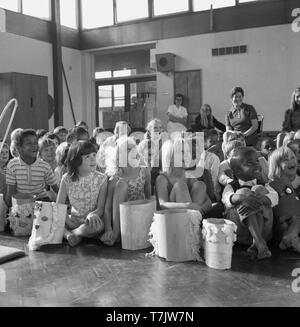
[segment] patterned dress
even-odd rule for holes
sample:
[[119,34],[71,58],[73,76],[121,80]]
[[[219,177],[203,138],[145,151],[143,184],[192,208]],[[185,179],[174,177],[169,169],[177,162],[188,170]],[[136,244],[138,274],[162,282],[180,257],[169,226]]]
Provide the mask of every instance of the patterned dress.
[[67,192],[71,207],[71,217],[67,221],[67,226],[71,229],[76,228],[85,222],[86,216],[91,212],[97,208],[97,202],[100,190],[107,177],[103,174],[99,172],[95,171],[87,176],[83,177],[76,181],[72,181],[68,175],[64,175],[64,181],[66,186]]
[[128,184],[128,197],[127,201],[144,200],[145,198],[145,194],[144,190],[146,178],[146,168],[140,168],[139,174],[138,174],[137,178],[133,179],[119,178],[121,179],[125,179]]

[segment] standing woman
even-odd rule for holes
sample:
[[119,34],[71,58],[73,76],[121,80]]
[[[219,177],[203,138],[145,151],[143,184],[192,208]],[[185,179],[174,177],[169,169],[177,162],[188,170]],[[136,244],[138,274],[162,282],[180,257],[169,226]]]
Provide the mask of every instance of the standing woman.
[[200,109],[199,115],[197,116],[195,120],[195,125],[192,127],[197,131],[201,131],[209,129],[215,129],[215,128],[221,131],[221,132],[225,132],[226,130],[225,125],[217,120],[213,115],[212,112],[211,106],[208,104],[203,104]]
[[247,104],[243,102],[244,94],[244,90],[240,87],[234,87],[231,91],[231,97],[232,105],[231,109],[227,112],[225,120],[226,127],[226,131],[234,130],[234,131],[239,132],[244,136],[247,146],[256,146],[258,139],[257,131],[258,127],[258,119],[257,114],[255,108],[251,105]]
[[291,108],[286,110],[283,125],[283,131],[287,131],[288,132],[292,131],[296,131],[300,129],[300,87],[297,87],[292,94],[291,103]]

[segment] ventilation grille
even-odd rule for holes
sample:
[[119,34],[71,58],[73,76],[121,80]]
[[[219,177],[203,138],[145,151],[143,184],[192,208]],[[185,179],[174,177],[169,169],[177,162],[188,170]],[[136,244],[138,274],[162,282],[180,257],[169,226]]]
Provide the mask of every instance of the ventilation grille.
[[213,48],[212,51],[212,56],[216,56],[229,55],[238,54],[247,53],[247,46],[245,45],[241,45],[239,46],[235,46],[219,48]]

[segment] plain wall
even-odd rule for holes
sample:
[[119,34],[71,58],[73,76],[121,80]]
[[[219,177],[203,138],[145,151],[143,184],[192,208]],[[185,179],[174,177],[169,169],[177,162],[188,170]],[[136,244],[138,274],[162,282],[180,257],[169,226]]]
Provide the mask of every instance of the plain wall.
[[[203,103],[208,103],[212,106],[213,112],[217,119],[223,122],[225,115],[231,104],[229,96],[230,89],[235,86],[242,86],[245,92],[244,101],[253,105],[259,113],[264,114],[264,130],[281,130],[284,112],[289,106],[292,92],[300,83],[299,73],[300,69],[300,33],[293,33],[290,25],[280,25],[260,28],[256,28],[234,31],[208,34],[178,38],[161,40],[157,42],[156,49],[151,49],[151,65],[154,65],[155,54],[170,52],[175,54],[175,70],[180,71],[200,69],[202,73],[202,95]],[[166,114],[168,105],[173,103],[173,74],[158,73],[157,84],[157,99],[158,115],[166,124],[167,118]],[[217,48],[238,45],[247,45],[247,54],[240,54],[219,56],[213,57],[211,53],[212,48]]]
[[[48,43],[3,32],[0,35],[0,72],[16,72],[41,75],[48,77],[48,93],[53,97],[53,82],[52,45]],[[71,96],[76,121],[84,120],[89,124],[91,131],[95,124],[95,119],[92,114],[92,107],[94,108],[93,76],[92,69],[94,72],[93,63],[93,56],[85,52],[63,47],[62,50],[62,57]],[[64,126],[67,128],[74,126],[69,99],[64,78],[63,81],[63,108]],[[53,115],[49,122],[49,129],[53,130],[54,126]]]

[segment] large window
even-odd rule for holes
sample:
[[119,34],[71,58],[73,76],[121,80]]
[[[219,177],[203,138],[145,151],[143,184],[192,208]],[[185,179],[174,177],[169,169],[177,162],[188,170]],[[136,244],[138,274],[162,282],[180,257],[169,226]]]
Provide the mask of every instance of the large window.
[[101,27],[106,26],[113,25],[114,21],[113,16],[113,0],[82,0],[82,25],[85,29]]
[[235,6],[235,0],[193,0],[194,11],[209,10],[211,5],[213,6],[213,9],[231,6]]
[[148,17],[148,0],[116,0],[117,12],[117,21],[120,22],[137,19],[146,18]]
[[176,0],[178,1],[170,0],[153,0],[154,11],[154,15],[162,15],[180,12],[187,11],[189,10],[189,1],[187,0]]
[[[102,109],[111,110],[125,110],[125,85],[123,82],[122,84],[102,85],[98,86],[99,109],[104,110]],[[95,75],[96,79],[116,77],[120,77],[131,76],[137,74],[135,69],[129,70],[131,69],[124,69],[122,70],[108,71],[96,72]],[[136,96],[136,86],[134,85],[131,89],[131,94]]]
[[60,3],[60,17],[61,25],[68,26],[66,27],[76,28],[78,27],[77,20],[77,0],[61,0]]
[[17,11],[19,10],[18,5],[18,0],[0,0],[0,8],[8,9],[9,10],[18,12]]
[[51,17],[50,0],[22,0],[22,13],[32,16],[40,18],[49,20]]

